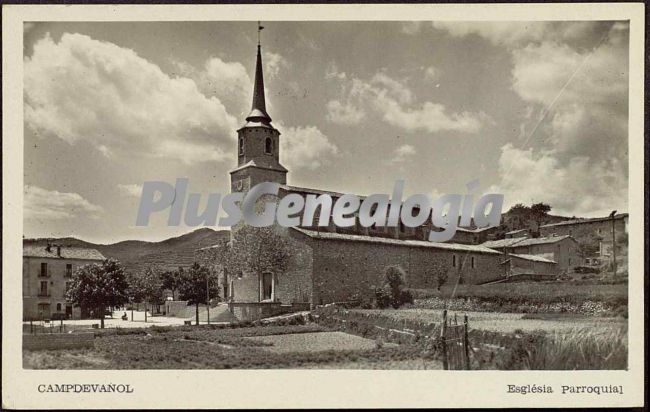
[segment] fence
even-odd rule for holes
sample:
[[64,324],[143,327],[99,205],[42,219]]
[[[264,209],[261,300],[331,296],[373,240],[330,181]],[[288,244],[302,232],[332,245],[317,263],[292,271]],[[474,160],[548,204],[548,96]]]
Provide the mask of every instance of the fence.
[[454,315],[453,324],[451,318],[448,317],[446,308],[443,312],[443,321],[441,331],[441,341],[443,360],[443,370],[469,370],[470,366],[469,353],[470,349],[469,344],[469,335],[468,318],[466,314],[464,320],[462,324],[458,324],[457,316]]

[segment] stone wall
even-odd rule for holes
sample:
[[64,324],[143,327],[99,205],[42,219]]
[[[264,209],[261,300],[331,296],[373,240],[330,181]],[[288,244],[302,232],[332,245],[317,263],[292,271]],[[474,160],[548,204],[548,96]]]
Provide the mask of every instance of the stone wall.
[[[313,260],[314,304],[349,301],[357,296],[366,299],[374,297],[373,287],[384,285],[384,270],[393,264],[400,267],[406,272],[405,287],[414,288],[436,288],[438,275],[446,274],[448,283],[455,283],[459,275],[459,265],[463,264],[460,272],[461,282],[476,284],[499,279],[505,276],[505,269],[500,263],[503,257],[499,254],[443,250],[432,247],[423,247],[374,243],[358,241],[314,239],[310,241],[313,251]],[[456,263],[454,268],[454,255]]]

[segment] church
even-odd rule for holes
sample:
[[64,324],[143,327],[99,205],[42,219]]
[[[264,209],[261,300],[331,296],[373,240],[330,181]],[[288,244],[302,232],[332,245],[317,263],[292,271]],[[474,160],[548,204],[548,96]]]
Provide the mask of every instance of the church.
[[[429,232],[434,229],[429,218],[421,227],[409,228],[400,223],[394,227],[362,227],[357,220],[356,225],[351,227],[336,227],[331,223],[326,227],[312,227],[276,228],[289,245],[291,252],[287,268],[280,273],[267,272],[257,273],[244,271],[237,274],[220,273],[220,281],[223,295],[231,304],[243,311],[252,309],[272,315],[281,306],[293,305],[297,307],[309,308],[316,305],[360,299],[373,299],[374,287],[383,285],[385,269],[390,266],[400,266],[406,274],[405,287],[420,289],[436,288],[441,278],[449,284],[462,283],[478,284],[503,279],[511,268],[501,252],[483,246],[453,243],[439,243],[427,241]],[[281,184],[278,198],[296,192],[302,196],[328,194],[334,202],[344,193],[333,192],[288,185],[288,170],[281,163],[280,143],[281,133],[274,126],[266,108],[261,47],[258,43],[252,106],[243,126],[238,130],[237,165],[231,172],[231,192],[246,192],[259,183],[272,182]],[[536,260],[536,264],[547,265],[552,272],[555,262],[550,260],[541,263]],[[231,241],[240,226],[231,228]],[[517,261],[526,263],[527,257],[522,255]],[[209,247],[200,252],[209,253]]]

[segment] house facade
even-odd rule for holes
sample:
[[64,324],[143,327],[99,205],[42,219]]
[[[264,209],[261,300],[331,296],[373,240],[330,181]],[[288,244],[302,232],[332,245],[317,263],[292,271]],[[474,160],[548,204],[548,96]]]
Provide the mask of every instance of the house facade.
[[508,238],[495,241],[489,241],[482,244],[482,246],[507,253],[523,255],[532,255],[542,257],[556,263],[558,271],[562,273],[570,272],[574,267],[584,265],[584,260],[580,246],[577,241],[570,236],[567,235],[563,236],[555,236],[535,238]]
[[101,253],[94,249],[58,246],[54,245],[23,245],[23,320],[32,320],[51,319],[56,316],[67,319],[79,319],[85,316],[81,308],[75,307],[65,299],[65,294],[75,270],[83,265],[102,262],[105,258]]

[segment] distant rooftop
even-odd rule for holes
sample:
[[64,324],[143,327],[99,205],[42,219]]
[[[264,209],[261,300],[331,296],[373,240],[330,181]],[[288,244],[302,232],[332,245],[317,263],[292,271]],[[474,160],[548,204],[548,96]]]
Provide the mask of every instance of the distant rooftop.
[[[586,223],[590,223],[606,221],[610,221],[613,219],[609,217],[603,217],[599,218],[593,218],[577,219],[571,220],[550,224],[540,226],[540,228],[554,227],[561,226],[572,225]],[[628,213],[622,213],[614,216],[614,219],[623,219],[628,217]]]
[[563,236],[554,236],[535,238],[520,237],[501,239],[500,240],[488,241],[481,244],[481,246],[489,248],[496,249],[510,247],[517,247],[535,245],[540,244],[544,244],[555,243],[563,240],[569,238],[574,239],[569,235],[565,235]]
[[61,246],[61,257],[58,254],[56,245],[51,245],[49,252],[46,245],[36,246],[38,245],[28,245],[23,247],[23,257],[51,258],[56,259],[69,259],[92,260],[96,260],[100,261],[106,259],[100,252],[95,249],[87,248],[71,247]]
[[303,234],[315,239],[352,241],[394,245],[401,246],[424,247],[463,252],[469,252],[491,254],[500,254],[496,251],[479,245],[470,245],[413,240],[396,239],[361,235],[356,235],[326,232],[321,232],[294,227],[292,229]]
[[548,263],[558,263],[553,260],[545,258],[541,256],[536,255],[524,254],[510,254],[510,256],[512,256],[527,260]]

